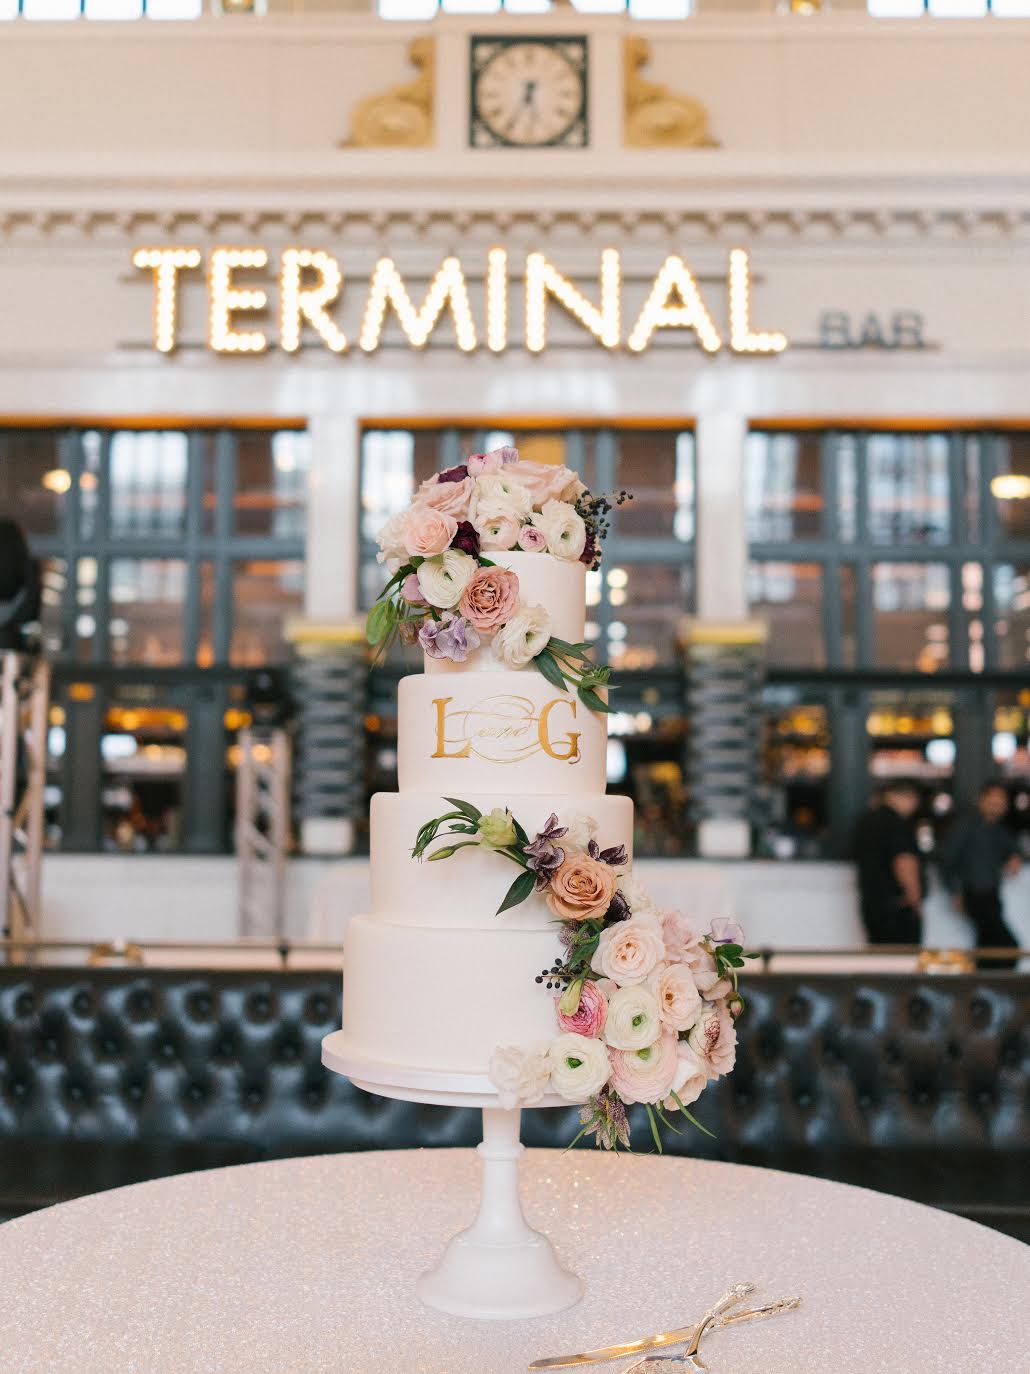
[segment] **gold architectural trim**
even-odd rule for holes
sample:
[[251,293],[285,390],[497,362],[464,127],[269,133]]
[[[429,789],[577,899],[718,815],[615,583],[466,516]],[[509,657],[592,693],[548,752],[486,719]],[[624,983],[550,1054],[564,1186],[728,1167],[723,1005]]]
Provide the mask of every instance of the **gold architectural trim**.
[[343,147],[430,147],[434,141],[434,84],[435,62],[434,39],[429,36],[414,39],[408,49],[408,57],[419,73],[413,80],[392,87],[383,93],[367,98],[356,105],[351,115],[351,136],[337,145]]
[[717,145],[710,135],[707,109],[703,104],[689,96],[677,94],[664,84],[647,81],[639,74],[651,59],[651,45],[645,38],[635,36],[624,39],[624,142],[626,146],[655,148],[712,147]]

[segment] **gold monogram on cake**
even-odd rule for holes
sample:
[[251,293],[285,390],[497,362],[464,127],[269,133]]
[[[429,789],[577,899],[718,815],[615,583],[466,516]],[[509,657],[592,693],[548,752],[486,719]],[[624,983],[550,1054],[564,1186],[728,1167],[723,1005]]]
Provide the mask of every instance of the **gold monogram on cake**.
[[436,748],[431,758],[457,759],[475,757],[494,763],[514,763],[542,752],[556,761],[574,764],[580,761],[580,732],[573,729],[561,734],[563,723],[561,712],[567,712],[574,723],[577,717],[577,700],[559,695],[538,708],[531,698],[510,694],[498,694],[469,707],[454,707],[452,697],[434,698],[433,703],[436,713]]

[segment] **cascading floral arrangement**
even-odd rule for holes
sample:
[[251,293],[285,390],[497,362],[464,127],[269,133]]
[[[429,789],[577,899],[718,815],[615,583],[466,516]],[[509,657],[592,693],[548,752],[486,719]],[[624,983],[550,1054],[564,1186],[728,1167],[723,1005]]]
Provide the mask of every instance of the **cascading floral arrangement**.
[[487,848],[520,868],[498,910],[498,915],[538,892],[559,924],[563,955],[535,978],[554,998],[557,1033],[548,1046],[499,1046],[491,1059],[490,1075],[503,1107],[532,1105],[549,1092],[581,1106],[581,1129],[572,1143],[590,1134],[601,1147],[614,1150],[631,1145],[626,1106],[638,1103],[645,1107],[655,1144],[662,1151],[661,1127],[677,1132],[669,1117],[677,1113],[705,1131],[689,1110],[709,1082],[733,1070],[736,1045],[735,1020],[745,1009],[737,978],[746,958],[740,926],[728,919],[714,921],[708,934],[701,935],[682,912],[657,909],[643,884],[634,877],[623,845],[602,849],[597,842],[597,822],[583,813],[570,814],[562,824],[554,813],[532,839],[510,810],[498,807],[486,814],[466,800],[445,798],[452,810],[428,821],[419,830],[412,853],[416,859],[439,862],[468,847]]
[[597,567],[611,509],[629,498],[627,493],[593,496],[570,468],[520,461],[516,448],[507,446],[469,459],[423,482],[410,508],[392,517],[378,534],[379,556],[392,575],[367,617],[367,639],[383,655],[396,640],[419,644],[429,657],[463,663],[489,639],[492,653],[508,668],[521,669],[532,663],[551,684],[565,691],[571,684],[590,710],[609,710],[597,689],[608,685],[610,669],[593,664],[585,643],[569,643],[551,634],[551,616],[543,605],[527,605],[521,598],[518,574],[495,564],[487,554],[518,549]]

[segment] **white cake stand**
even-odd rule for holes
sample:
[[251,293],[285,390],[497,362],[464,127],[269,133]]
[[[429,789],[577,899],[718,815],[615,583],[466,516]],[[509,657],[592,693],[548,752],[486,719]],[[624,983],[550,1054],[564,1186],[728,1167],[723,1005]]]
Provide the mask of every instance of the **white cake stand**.
[[[484,1141],[476,1148],[482,1162],[479,1212],[471,1226],[451,1239],[437,1265],[419,1278],[415,1291],[426,1305],[459,1316],[498,1320],[538,1317],[558,1312],[578,1302],[585,1290],[581,1279],[562,1268],[548,1239],[528,1226],[521,1207],[517,1165],[524,1148],[519,1141],[521,1111],[500,1108],[496,1092],[486,1076],[403,1070],[349,1054],[342,1030],[326,1036],[322,1043],[322,1064],[347,1077],[364,1090],[390,1098],[430,1104],[482,1108]],[[568,1105],[556,1097],[546,1097],[537,1106]]]

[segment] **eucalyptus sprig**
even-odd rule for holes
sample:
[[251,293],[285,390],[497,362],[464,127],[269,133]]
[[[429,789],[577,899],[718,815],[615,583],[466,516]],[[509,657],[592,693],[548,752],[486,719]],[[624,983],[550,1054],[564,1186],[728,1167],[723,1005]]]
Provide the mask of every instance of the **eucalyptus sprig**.
[[611,688],[610,680],[611,668],[597,666],[589,656],[588,646],[584,643],[570,643],[552,635],[546,646],[532,661],[547,681],[564,692],[574,685],[579,697],[590,710],[603,713],[612,711],[607,701],[598,694],[597,688]]

